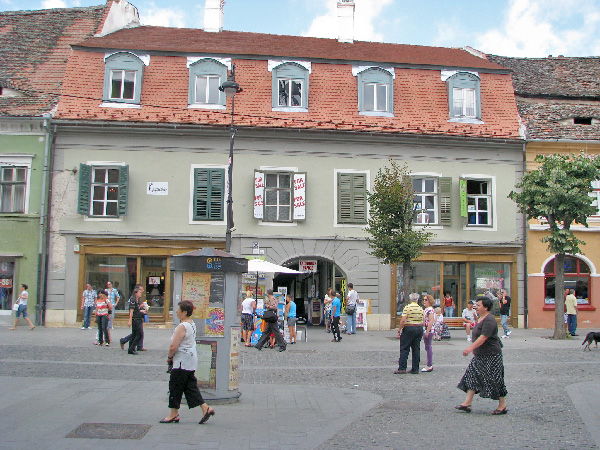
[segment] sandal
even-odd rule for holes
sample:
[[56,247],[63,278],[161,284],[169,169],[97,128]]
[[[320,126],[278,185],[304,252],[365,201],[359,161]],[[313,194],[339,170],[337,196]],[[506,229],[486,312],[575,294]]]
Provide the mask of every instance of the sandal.
[[456,407],[454,408],[460,411],[463,411],[467,413],[470,413],[471,411],[471,405],[466,405],[466,406],[461,404],[461,405],[454,406]]
[[491,414],[494,415],[502,415],[507,414],[508,411],[506,407],[504,409],[500,410],[497,409],[493,410]]
[[210,417],[215,415],[215,411],[212,409],[208,409],[206,413],[204,414],[202,418],[199,422],[199,424],[202,424],[206,422]]

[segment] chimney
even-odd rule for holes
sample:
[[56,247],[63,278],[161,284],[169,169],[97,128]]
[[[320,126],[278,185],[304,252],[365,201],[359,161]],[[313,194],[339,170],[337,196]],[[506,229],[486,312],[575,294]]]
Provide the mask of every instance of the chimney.
[[354,0],[338,0],[337,6],[338,14],[338,41],[344,43],[353,43],[354,37],[354,17],[355,5]]
[[223,11],[225,0],[205,0],[204,17],[204,31],[209,32],[219,32],[223,30],[224,13]]

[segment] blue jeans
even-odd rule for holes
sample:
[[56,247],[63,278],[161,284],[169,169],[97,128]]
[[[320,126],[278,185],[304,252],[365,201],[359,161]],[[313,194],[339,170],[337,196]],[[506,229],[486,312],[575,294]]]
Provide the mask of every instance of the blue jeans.
[[567,314],[567,318],[568,330],[571,335],[572,335],[576,334],[577,324],[577,315],[575,314]]
[[506,334],[507,336],[510,331],[509,328],[507,324],[508,320],[508,315],[501,315],[501,324],[503,328],[505,336]]
[[355,334],[356,332],[356,311],[355,313],[351,315],[347,315],[347,334]]
[[90,325],[91,316],[93,312],[94,308],[93,304],[92,306],[84,306],[83,310],[84,314],[83,327],[87,329]]
[[445,317],[453,317],[454,315],[454,307],[452,306],[448,307],[445,307]]

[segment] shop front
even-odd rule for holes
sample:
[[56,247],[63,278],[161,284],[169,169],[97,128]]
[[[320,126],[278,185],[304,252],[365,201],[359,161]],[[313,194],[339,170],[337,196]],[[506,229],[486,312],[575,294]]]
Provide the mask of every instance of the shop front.
[[[409,291],[418,293],[422,296],[428,294],[434,296],[435,306],[441,306],[443,311],[444,295],[451,295],[454,305],[454,317],[460,317],[469,300],[476,300],[483,297],[488,297],[494,300],[493,314],[499,317],[499,303],[497,298],[499,290],[506,289],[512,301],[509,325],[517,326],[518,306],[517,259],[519,248],[445,247],[428,247],[418,260],[412,261]],[[395,266],[396,277],[392,277],[392,302],[391,306],[392,316],[392,328],[397,326],[407,299],[403,299],[403,281],[402,266]]]
[[[128,318],[128,307],[127,302],[137,284],[141,284],[144,288],[142,300],[147,302],[149,307],[149,321],[156,323],[172,323],[171,304],[171,290],[172,282],[169,257],[210,246],[221,249],[225,246],[220,242],[198,241],[177,241],[153,239],[107,239],[79,238],[79,301],[87,283],[91,284],[94,290],[106,289],[108,281],[112,282],[113,288],[118,290],[121,300],[115,308],[115,321],[127,322]],[[78,307],[77,320],[82,320],[82,311]]]

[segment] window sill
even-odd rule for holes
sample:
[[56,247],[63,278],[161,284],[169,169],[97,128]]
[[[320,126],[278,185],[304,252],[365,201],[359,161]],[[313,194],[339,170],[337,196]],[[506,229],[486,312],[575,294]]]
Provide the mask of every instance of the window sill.
[[297,226],[297,222],[266,222],[262,220],[259,221],[259,226],[263,226],[284,227],[290,227]]
[[[578,304],[577,309],[578,312],[583,311],[596,311],[595,307],[591,305],[579,305]],[[555,311],[555,305],[551,304],[545,304],[543,308],[543,311]]]
[[123,221],[123,216],[119,217],[96,217],[84,216],[84,221],[88,221],[109,222],[118,222]]
[[274,107],[273,106],[272,111],[277,112],[284,112],[303,113],[308,113],[308,108],[294,107]]
[[190,109],[202,109],[221,110],[226,110],[226,106],[217,104],[189,104],[188,107]]
[[468,118],[464,117],[466,118],[451,118],[447,121],[453,123],[460,123],[479,124],[485,124],[482,120],[474,118]]
[[384,117],[394,117],[394,114],[389,112],[379,111],[359,111],[359,115],[365,116]]
[[100,107],[113,108],[141,108],[141,105],[133,103],[117,102],[104,101],[104,102],[100,104]]

